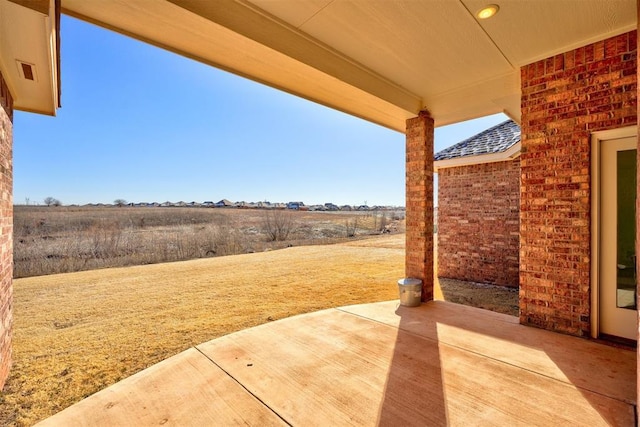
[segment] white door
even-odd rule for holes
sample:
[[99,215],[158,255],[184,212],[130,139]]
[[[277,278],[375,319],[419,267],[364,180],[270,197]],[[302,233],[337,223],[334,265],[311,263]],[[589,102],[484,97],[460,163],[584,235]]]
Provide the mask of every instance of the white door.
[[599,293],[600,333],[633,340],[637,339],[637,327],[638,317],[637,312],[635,235],[636,235],[636,167],[637,146],[636,137],[619,138],[601,142],[600,199],[600,264]]

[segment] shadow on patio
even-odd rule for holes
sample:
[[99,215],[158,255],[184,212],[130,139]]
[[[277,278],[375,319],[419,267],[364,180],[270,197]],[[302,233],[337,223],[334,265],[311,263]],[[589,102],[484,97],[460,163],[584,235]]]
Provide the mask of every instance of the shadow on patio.
[[281,320],[218,338],[181,353],[104,390],[44,421],[41,425],[234,425],[488,425],[635,425],[635,352],[519,325],[514,317],[441,301],[430,302],[416,308],[399,307],[398,300],[326,310]]

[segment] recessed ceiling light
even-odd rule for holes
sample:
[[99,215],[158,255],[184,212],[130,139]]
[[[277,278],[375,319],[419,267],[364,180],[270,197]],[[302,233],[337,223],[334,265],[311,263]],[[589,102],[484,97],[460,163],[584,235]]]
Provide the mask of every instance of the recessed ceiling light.
[[499,10],[499,6],[495,4],[491,4],[486,6],[477,12],[476,15],[479,19],[487,19],[493,17]]

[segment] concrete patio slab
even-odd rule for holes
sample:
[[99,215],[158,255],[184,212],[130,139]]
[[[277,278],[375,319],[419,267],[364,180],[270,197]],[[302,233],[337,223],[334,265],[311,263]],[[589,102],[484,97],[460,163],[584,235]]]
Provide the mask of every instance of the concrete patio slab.
[[635,425],[635,352],[519,325],[516,318],[441,301],[430,302],[416,308],[403,307],[396,301],[326,310],[285,319],[238,332],[199,345],[100,392],[44,421],[40,425],[237,425],[462,425]]

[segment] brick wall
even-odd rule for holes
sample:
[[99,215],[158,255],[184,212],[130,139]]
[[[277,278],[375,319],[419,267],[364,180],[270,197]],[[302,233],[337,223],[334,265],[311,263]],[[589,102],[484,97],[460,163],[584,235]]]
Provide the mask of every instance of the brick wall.
[[590,335],[590,184],[590,136],[591,132],[635,125],[637,120],[637,33],[633,31],[521,67],[522,95],[521,211],[520,224],[521,239],[520,266],[520,323],[581,336]]
[[519,278],[519,227],[520,159],[499,162],[439,169],[438,199],[439,203],[438,245],[438,276],[448,278],[507,286],[517,287]]
[[5,82],[0,73],[0,217],[0,390],[3,388],[11,365],[12,302],[12,277],[13,247],[12,236],[13,230],[12,169],[12,141],[13,101]]
[[433,159],[434,123],[428,112],[421,112],[418,117],[407,120],[406,131],[406,238],[405,273],[407,277],[416,278],[423,280],[422,301],[433,300]]

